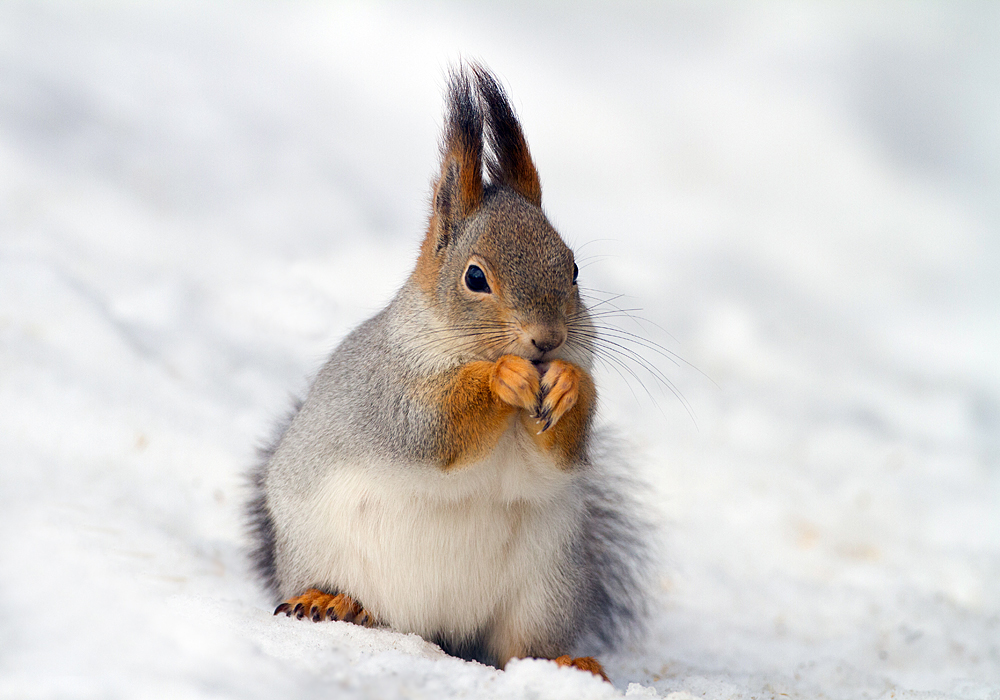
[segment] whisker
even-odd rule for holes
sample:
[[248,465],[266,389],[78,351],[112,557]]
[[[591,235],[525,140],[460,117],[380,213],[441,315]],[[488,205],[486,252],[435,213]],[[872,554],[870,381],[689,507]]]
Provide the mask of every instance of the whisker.
[[594,334],[582,334],[595,342],[599,348],[603,345],[603,350],[617,353],[641,366],[663,385],[667,387],[681,402],[690,413],[692,410],[689,403],[678,390],[676,386],[661,370],[644,358],[641,354],[625,345]]
[[[606,363],[612,363],[618,373],[628,387],[634,398],[638,401],[638,398],[631,384],[618,368],[619,366],[635,379],[643,389],[650,400],[660,413],[666,420],[666,415],[661,407],[646,385],[634,370],[621,358],[615,356],[602,347],[601,349],[595,349],[594,356],[600,358]],[[690,410],[688,410],[689,415],[697,428],[697,422],[692,414]]]
[[622,378],[623,382],[628,388],[637,402],[639,401],[638,396],[633,388],[631,384],[619,368],[614,364],[613,364],[600,353],[594,351],[594,358],[604,366],[613,370]]
[[[634,337],[607,337],[594,327],[586,328],[577,327],[570,330],[568,335],[576,341],[586,341],[592,344],[592,352],[625,367],[628,371],[643,387],[647,394],[662,413],[661,409],[649,390],[634,371],[626,365],[633,362],[650,374],[655,381],[671,393],[681,404],[697,428],[698,423],[693,407],[676,385],[657,367],[636,350],[622,343],[628,342],[647,349],[653,349],[636,341],[645,339]],[[674,364],[678,364],[674,359],[666,355]]]
[[679,367],[682,363],[690,366],[689,363],[675,353],[653,341],[638,335],[613,326],[601,326],[595,325],[594,327],[598,334],[613,337],[619,340],[630,341],[640,346],[657,353],[670,361],[674,365]]
[[[643,327],[642,323],[646,323],[655,327],[676,342],[676,338],[663,327],[650,319],[642,316],[635,315],[631,312],[641,311],[643,309],[622,309],[614,304],[613,302],[625,296],[621,294],[612,294],[597,290],[588,290],[607,295],[607,299],[601,300],[591,308],[605,304],[610,305],[624,316],[632,320],[641,331],[646,332],[647,328]],[[596,300],[598,297],[588,297]]]
[[594,243],[601,242],[608,242],[619,243],[618,239],[606,238],[600,238],[598,239],[591,239],[577,247],[576,250],[577,252],[581,251],[588,246]]

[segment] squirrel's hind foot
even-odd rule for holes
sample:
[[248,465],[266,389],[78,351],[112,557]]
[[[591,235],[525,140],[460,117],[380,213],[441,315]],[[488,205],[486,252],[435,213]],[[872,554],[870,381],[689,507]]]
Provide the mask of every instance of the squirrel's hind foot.
[[564,655],[553,659],[556,664],[579,669],[584,671],[588,671],[610,683],[609,679],[605,673],[600,663],[592,657],[581,657],[573,658],[568,655]]
[[283,613],[287,616],[294,616],[300,619],[308,617],[315,622],[330,620],[339,620],[369,627],[375,625],[375,619],[361,604],[344,594],[329,594],[313,588],[300,595],[289,599],[278,606],[274,612],[274,616]]

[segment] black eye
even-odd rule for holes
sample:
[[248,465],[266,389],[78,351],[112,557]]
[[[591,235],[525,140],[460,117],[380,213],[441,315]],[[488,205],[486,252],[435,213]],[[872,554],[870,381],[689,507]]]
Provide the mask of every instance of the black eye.
[[470,265],[467,269],[465,276],[465,283],[470,291],[482,293],[488,293],[491,291],[484,273],[477,265]]
[[574,263],[572,283],[575,285],[577,282],[579,271],[578,265]]

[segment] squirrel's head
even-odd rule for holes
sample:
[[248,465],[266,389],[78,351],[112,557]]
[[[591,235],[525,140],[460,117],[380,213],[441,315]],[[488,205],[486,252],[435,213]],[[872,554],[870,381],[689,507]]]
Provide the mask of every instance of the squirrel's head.
[[[541,211],[541,185],[518,121],[501,86],[487,70],[475,64],[468,70],[460,68],[449,75],[447,120],[442,145],[441,173],[434,186],[431,218],[414,277],[441,326],[441,343],[464,355],[493,360],[504,354],[517,354],[538,363],[560,358],[590,365],[590,319],[579,295],[574,255]],[[484,181],[484,165],[489,181]]]

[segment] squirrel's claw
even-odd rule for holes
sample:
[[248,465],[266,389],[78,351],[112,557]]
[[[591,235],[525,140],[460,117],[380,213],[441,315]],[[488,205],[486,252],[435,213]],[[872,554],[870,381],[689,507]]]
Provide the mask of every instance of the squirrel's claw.
[[552,411],[550,407],[547,407],[541,402],[535,413],[532,417],[539,421],[542,425],[537,434],[542,434],[551,428],[554,422],[552,419]]

